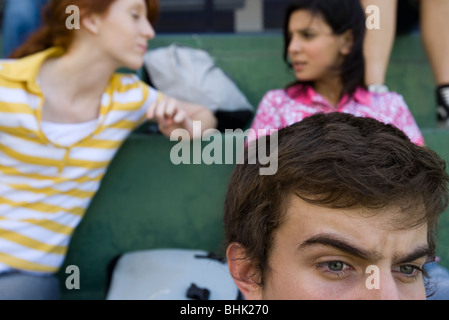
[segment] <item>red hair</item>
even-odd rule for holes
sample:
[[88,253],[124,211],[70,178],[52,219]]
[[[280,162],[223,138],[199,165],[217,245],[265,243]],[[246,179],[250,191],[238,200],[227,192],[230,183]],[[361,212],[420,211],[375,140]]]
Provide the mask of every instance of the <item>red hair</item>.
[[[71,5],[75,5],[79,8],[81,15],[92,14],[106,14],[109,8],[116,0],[52,0],[42,9],[42,17],[45,24],[38,30],[23,44],[10,55],[10,58],[19,58],[36,53],[54,46],[59,46],[67,50],[73,40],[74,32],[66,27],[66,20],[68,16],[65,9]],[[147,19],[154,25],[159,13],[159,4],[158,0],[146,0],[148,14]]]

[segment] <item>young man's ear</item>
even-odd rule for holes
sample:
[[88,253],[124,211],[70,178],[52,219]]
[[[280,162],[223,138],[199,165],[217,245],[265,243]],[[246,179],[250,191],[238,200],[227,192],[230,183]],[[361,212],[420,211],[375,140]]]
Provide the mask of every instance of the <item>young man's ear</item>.
[[346,32],[341,35],[341,42],[340,53],[343,55],[348,55],[352,50],[354,42],[354,38],[352,30],[347,30]]
[[253,262],[247,258],[245,248],[241,245],[237,243],[233,243],[228,246],[226,254],[230,273],[240,291],[245,297],[246,300],[262,300],[262,289],[259,283],[260,277],[257,272]]

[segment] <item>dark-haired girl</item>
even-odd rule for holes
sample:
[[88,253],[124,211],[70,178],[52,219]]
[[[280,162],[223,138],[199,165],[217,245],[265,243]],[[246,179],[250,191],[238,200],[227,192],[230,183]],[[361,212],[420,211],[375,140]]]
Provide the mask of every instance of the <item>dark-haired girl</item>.
[[365,16],[359,0],[296,0],[287,8],[284,30],[284,59],[295,75],[296,81],[283,89],[272,90],[265,94],[258,107],[257,113],[251,127],[255,132],[259,129],[279,129],[300,121],[306,117],[316,113],[342,112],[360,116],[369,117],[394,125],[406,133],[413,142],[419,145],[424,144],[424,140],[413,116],[401,95],[393,92],[377,93],[369,92],[364,82],[364,67],[363,42],[365,31]]

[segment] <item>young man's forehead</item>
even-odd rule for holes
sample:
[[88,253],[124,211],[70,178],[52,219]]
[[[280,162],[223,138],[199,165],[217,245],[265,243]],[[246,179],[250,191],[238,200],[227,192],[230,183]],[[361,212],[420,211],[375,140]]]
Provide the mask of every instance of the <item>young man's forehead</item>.
[[379,242],[393,235],[398,239],[402,239],[411,245],[419,243],[419,246],[427,245],[427,224],[423,221],[412,224],[409,220],[415,220],[400,207],[396,206],[385,207],[377,210],[360,207],[361,208],[338,209],[312,204],[294,195],[290,195],[286,200],[285,205],[285,210],[282,215],[281,224],[277,231],[289,230],[291,236],[297,237],[299,243],[306,241],[306,237],[310,238],[318,234],[336,234],[335,240],[341,238],[346,240],[351,243],[359,243],[363,240],[367,244],[366,248],[371,248]]
[[371,201],[368,205],[363,205],[361,200],[358,204],[358,201],[354,195],[347,195],[348,199],[341,197],[339,200],[329,193],[321,195],[303,195],[297,192],[291,192],[285,196],[282,202],[281,213],[281,217],[294,209],[299,213],[306,211],[327,211],[331,212],[335,215],[343,215],[355,218],[374,218],[378,220],[386,222],[385,228],[391,228],[391,231],[415,228],[427,223],[427,217],[426,210],[423,199],[419,197],[412,199],[407,197],[390,204],[385,204],[380,201],[376,205],[375,201]]

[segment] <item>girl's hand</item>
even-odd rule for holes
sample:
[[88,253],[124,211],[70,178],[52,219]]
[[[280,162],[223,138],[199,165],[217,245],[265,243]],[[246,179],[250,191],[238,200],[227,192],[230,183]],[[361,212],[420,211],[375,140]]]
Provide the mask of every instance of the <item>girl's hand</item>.
[[184,129],[188,131],[191,138],[193,138],[193,120],[188,116],[187,112],[183,109],[180,101],[174,98],[164,96],[163,98],[158,100],[151,105],[148,110],[147,115],[148,119],[153,120],[157,120],[159,129],[166,137],[170,137],[172,131],[179,128]]

